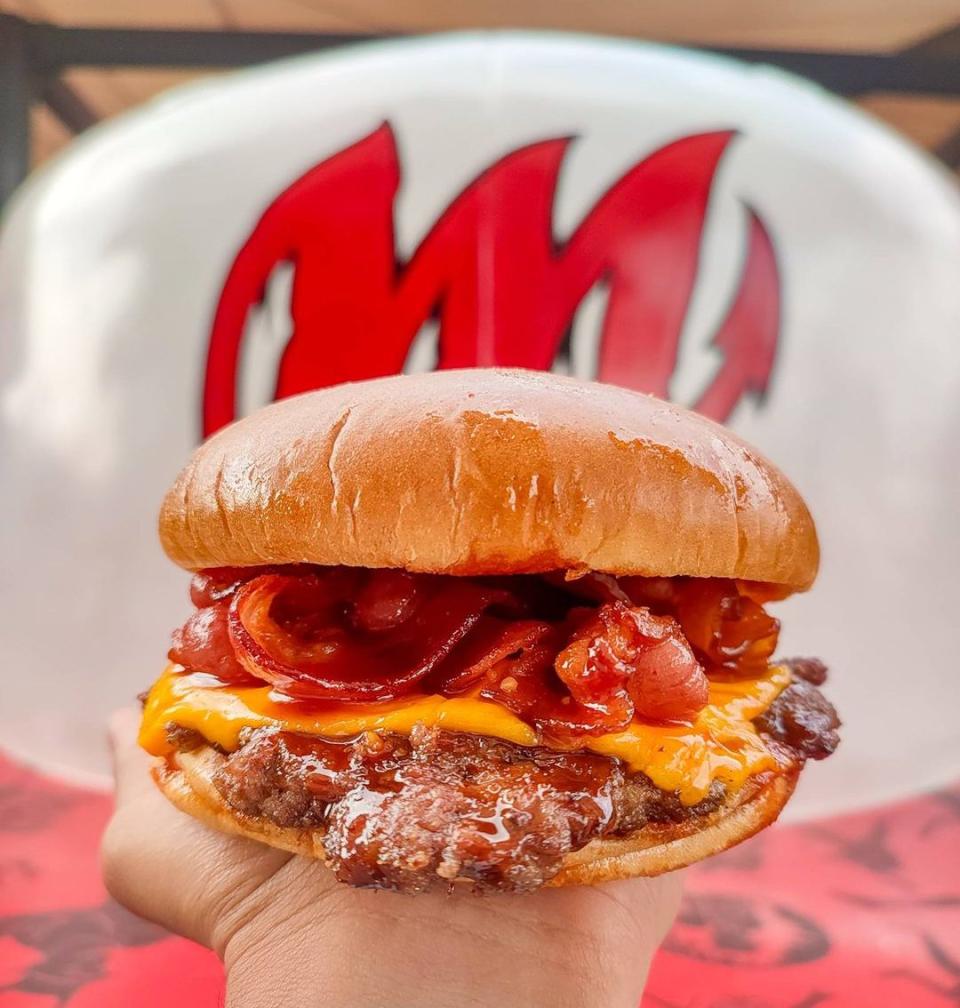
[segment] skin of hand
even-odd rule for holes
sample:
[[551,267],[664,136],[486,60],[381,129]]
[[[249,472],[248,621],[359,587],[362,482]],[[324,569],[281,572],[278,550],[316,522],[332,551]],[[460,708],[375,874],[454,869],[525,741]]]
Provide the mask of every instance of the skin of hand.
[[430,893],[413,896],[352,888],[339,883],[321,862],[292,855],[252,841],[215,832],[174,808],[157,789],[149,774],[150,758],[135,745],[139,713],[126,709],[113,716],[110,734],[116,781],[116,808],[103,840],[101,855],[106,886],[114,898],[137,914],[213,949],[224,962],[227,981],[226,1008],[269,1008],[349,1005],[353,1008],[440,1008],[528,1008],[541,1005],[553,1008],[637,1008],[652,956],[671,924],[681,896],[678,874],[585,887],[547,889],[527,895]]

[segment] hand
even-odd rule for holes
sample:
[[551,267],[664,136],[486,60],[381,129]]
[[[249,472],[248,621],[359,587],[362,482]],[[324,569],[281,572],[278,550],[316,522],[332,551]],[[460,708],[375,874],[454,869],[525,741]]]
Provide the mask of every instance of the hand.
[[439,892],[413,896],[350,888],[337,882],[321,863],[211,830],[172,807],[149,778],[149,757],[136,746],[137,711],[117,713],[110,728],[117,788],[116,810],[103,839],[102,856],[106,885],[113,896],[134,912],[213,949],[226,964],[227,1008],[311,1008],[318,1005],[369,1008],[460,1006],[464,1008],[550,1006],[554,1008],[637,1008],[652,955],[672,922],[680,897],[678,874],[585,887],[548,889],[529,895],[449,895]]

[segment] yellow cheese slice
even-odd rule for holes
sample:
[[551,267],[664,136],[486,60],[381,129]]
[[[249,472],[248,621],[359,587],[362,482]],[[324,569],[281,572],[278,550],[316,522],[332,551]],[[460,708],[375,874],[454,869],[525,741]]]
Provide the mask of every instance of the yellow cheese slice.
[[[452,731],[492,736],[523,745],[539,744],[538,732],[497,703],[472,697],[414,696],[395,701],[363,705],[338,705],[307,713],[302,705],[283,700],[268,687],[229,687],[214,685],[209,677],[171,665],[154,685],[146,703],[139,739],[142,748],[159,757],[172,751],[164,729],[170,722],[197,731],[208,741],[230,752],[238,747],[241,729],[273,726],[297,733],[335,738],[350,737],[369,730],[408,734],[417,723]],[[716,779],[734,791],[749,777],[777,765],[750,722],[765,711],[791,680],[787,667],[771,665],[761,677],[730,682],[711,682],[709,702],[691,726],[631,724],[626,730],[583,740],[584,748],[622,760],[631,770],[644,773],[662,790],[675,791],[687,806],[703,799]]]

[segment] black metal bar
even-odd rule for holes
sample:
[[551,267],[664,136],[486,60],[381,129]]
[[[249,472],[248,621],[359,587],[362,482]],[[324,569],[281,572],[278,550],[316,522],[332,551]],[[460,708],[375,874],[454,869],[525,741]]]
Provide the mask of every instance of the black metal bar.
[[224,32],[196,30],[97,28],[70,28],[42,23],[31,24],[32,48],[41,71],[48,74],[73,66],[115,67],[119,66],[223,68],[239,67],[346,44],[383,37],[369,34],[323,33]]
[[960,169],[960,130],[958,130],[939,143],[933,153],[952,169]]
[[22,21],[12,16],[0,14],[0,208],[4,205],[14,190],[26,176],[30,164],[31,146],[29,116],[32,94],[26,26]]
[[[960,63],[960,23],[944,29],[940,30],[902,50],[901,54],[922,57],[948,58]],[[953,170],[960,170],[960,129],[943,139],[931,152]]]
[[[25,175],[29,166],[29,107],[34,97],[31,75],[53,82],[45,85],[44,96],[53,111],[74,131],[85,128],[97,120],[94,111],[57,78],[64,69],[75,66],[117,67],[122,66],[206,68],[246,66],[288,56],[391,36],[368,33],[288,33],[68,27],[26,21],[9,15],[0,15],[0,200],[4,199]],[[960,96],[960,26],[946,30],[900,53],[806,52],[793,50],[702,47],[706,50],[752,63],[766,64],[800,74],[851,98],[872,91]],[[948,154],[953,151],[953,137],[942,147]]]
[[76,91],[61,78],[52,78],[44,86],[40,95],[41,99],[68,130],[75,134],[79,133],[96,124],[99,119],[98,115]]
[[949,57],[960,60],[960,24],[958,24],[937,32],[902,50],[903,54],[922,56]]
[[811,79],[831,90],[847,96],[861,95],[874,90],[918,94],[960,95],[960,60],[953,58],[896,54],[871,54],[844,52],[808,52],[784,50],[766,50],[735,48],[711,48],[710,51],[753,63],[770,64]]
[[[49,74],[70,66],[89,65],[104,67],[126,66],[237,67],[306,52],[385,37],[375,34],[222,32],[191,30],[92,28],[68,28],[45,24],[32,24],[32,46],[41,68]],[[766,63],[796,72],[842,94],[858,94],[873,90],[904,91],[914,93],[960,94],[960,60],[936,55],[890,54],[870,54],[851,52],[804,52],[791,50],[705,47],[712,51],[754,63]]]

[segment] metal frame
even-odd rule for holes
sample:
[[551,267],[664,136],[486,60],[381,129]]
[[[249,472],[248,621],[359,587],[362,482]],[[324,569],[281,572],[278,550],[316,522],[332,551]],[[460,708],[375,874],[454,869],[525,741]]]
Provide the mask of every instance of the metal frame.
[[29,68],[26,25],[16,19],[4,17],[0,22],[0,207],[30,169],[30,130],[29,117],[33,96]]
[[[71,132],[78,133],[97,122],[96,113],[62,79],[63,72],[76,66],[115,67],[239,68],[279,58],[385,37],[373,34],[256,32],[64,27],[0,14],[0,207],[29,172],[31,139],[29,113],[34,102],[43,102]],[[873,91],[960,96],[960,24],[935,35],[899,53],[886,54],[702,47],[710,51],[750,62],[770,64],[795,72],[849,98]],[[934,151],[953,168],[960,168],[960,130]]]

